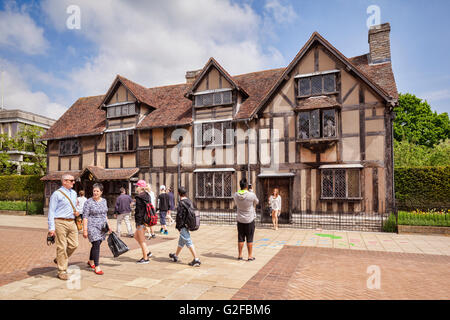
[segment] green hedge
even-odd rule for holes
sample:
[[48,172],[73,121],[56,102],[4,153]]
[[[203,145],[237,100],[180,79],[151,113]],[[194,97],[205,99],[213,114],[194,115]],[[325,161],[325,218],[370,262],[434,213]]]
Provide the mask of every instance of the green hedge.
[[433,209],[433,208],[446,210],[450,208],[450,166],[443,167],[424,167],[394,168],[395,191],[396,203],[399,210],[411,211],[417,209]]
[[437,212],[409,212],[399,211],[398,216],[398,224],[401,225],[426,226],[435,226],[450,227],[450,214],[443,212],[439,213]]
[[26,197],[31,197],[32,200],[42,200],[44,197],[44,182],[40,180],[41,176],[33,175],[9,175],[5,176],[0,176],[0,200],[24,200],[28,198]]
[[6,210],[23,211],[27,211],[27,214],[33,215],[34,214],[43,214],[43,209],[44,205],[42,201],[32,201],[28,202],[28,211],[27,209],[27,205],[26,201],[0,201],[0,210]]

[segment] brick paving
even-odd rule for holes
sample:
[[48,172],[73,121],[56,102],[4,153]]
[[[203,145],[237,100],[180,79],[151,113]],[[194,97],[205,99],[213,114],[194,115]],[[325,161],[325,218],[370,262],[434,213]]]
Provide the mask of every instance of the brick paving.
[[[385,300],[398,299],[433,299],[450,299],[450,256],[422,254],[370,251],[309,247],[285,246],[256,274],[233,296],[233,300],[258,299],[283,300],[304,299],[350,299],[354,300],[367,299],[381,299]],[[374,271],[368,270],[368,266],[378,266],[380,271],[380,287],[376,289],[376,283],[373,279]]]
[[[0,242],[0,286],[19,280],[45,273],[57,269],[53,261],[56,256],[56,245],[47,246],[46,241],[47,230],[38,228],[25,228],[5,226],[0,226],[1,241]],[[79,246],[69,260],[69,265],[78,264],[85,264],[88,259],[91,246],[88,240],[83,238],[82,234],[79,234]],[[105,240],[101,246],[100,257],[112,258],[113,256]],[[121,238],[131,250],[136,249],[139,247],[136,241],[131,238],[123,237]],[[159,236],[146,242],[150,245],[173,239],[173,237],[162,237]]]

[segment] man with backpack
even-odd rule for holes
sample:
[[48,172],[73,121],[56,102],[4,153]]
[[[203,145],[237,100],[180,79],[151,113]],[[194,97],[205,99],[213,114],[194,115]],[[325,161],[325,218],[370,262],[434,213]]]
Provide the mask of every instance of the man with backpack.
[[201,263],[198,257],[191,239],[190,232],[198,229],[199,225],[199,221],[198,216],[196,217],[194,209],[191,200],[187,198],[187,190],[183,187],[181,187],[177,190],[180,196],[180,200],[177,208],[176,223],[176,229],[180,230],[180,235],[177,248],[176,253],[170,253],[169,256],[174,262],[179,262],[179,255],[185,244],[190,251],[194,258],[189,264],[191,266],[200,266]]

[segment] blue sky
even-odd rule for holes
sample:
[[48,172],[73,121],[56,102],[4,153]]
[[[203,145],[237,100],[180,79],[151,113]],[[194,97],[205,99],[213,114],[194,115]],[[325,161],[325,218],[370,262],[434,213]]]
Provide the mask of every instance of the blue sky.
[[[429,102],[433,109],[440,113],[450,111],[450,58],[449,23],[450,2],[445,0],[414,1],[316,0],[233,0],[103,1],[71,0],[14,1],[8,0],[0,3],[0,67],[3,71],[4,100],[6,108],[21,108],[57,119],[79,97],[105,93],[117,73],[146,86],[158,86],[184,82],[185,71],[201,68],[212,55],[232,74],[237,74],[286,66],[301,48],[313,32],[317,31],[346,56],[351,57],[369,52],[367,34],[368,6],[373,5],[380,7],[381,23],[391,23],[391,41],[392,63],[399,93],[410,92]],[[71,4],[80,7],[80,29],[68,29],[66,23],[71,14],[65,11]]]

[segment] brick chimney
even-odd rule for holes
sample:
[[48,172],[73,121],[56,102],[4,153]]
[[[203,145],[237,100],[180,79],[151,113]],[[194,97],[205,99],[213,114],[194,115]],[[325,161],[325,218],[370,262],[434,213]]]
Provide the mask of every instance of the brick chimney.
[[201,73],[203,69],[198,69],[200,70],[188,71],[187,71],[185,76],[187,85],[188,84],[190,84],[194,83],[198,75]]
[[389,23],[385,23],[383,24],[370,27],[368,35],[368,41],[370,50],[369,59],[369,64],[374,64],[386,62],[391,62],[390,39],[390,32],[391,28]]

